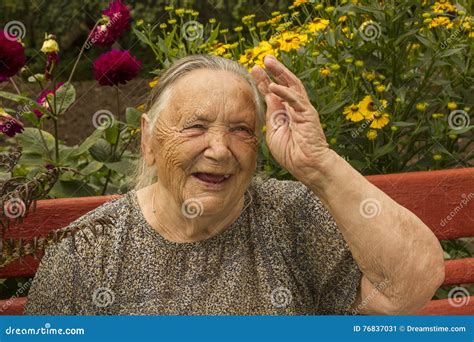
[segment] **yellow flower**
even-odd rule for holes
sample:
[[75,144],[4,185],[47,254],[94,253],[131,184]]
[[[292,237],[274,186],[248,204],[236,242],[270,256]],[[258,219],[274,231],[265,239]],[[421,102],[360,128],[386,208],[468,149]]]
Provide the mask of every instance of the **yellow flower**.
[[428,26],[430,28],[441,26],[443,26],[449,29],[453,27],[453,24],[449,18],[444,16],[438,16],[431,21]]
[[308,0],[295,0],[293,4],[294,7],[297,7],[308,2]]
[[215,24],[216,23],[216,19],[214,18],[210,18],[209,21],[210,24]]
[[367,133],[367,135],[366,135],[369,140],[372,140],[376,139],[378,134],[376,130],[370,129]]
[[356,60],[355,63],[354,63],[356,67],[360,67],[364,66],[364,62],[361,60]]
[[454,110],[457,108],[457,104],[454,102],[448,102],[447,107],[449,108],[447,109]]
[[319,73],[320,71],[321,76],[326,77],[330,75],[331,74],[331,70],[327,67],[322,67],[324,68],[320,68]]
[[417,103],[416,106],[415,106],[418,111],[425,111],[428,105],[426,102],[420,102],[422,103]]
[[307,30],[308,32],[313,33],[324,30],[329,24],[329,20],[320,18],[316,18],[311,22],[309,24]]
[[380,93],[384,92],[386,88],[384,85],[379,85],[376,87],[376,91]]
[[378,129],[382,128],[388,124],[389,122],[389,114],[385,113],[378,114],[380,113],[378,112],[377,111],[374,115],[374,118],[370,126],[371,128]]
[[440,1],[438,2],[434,2],[436,3],[432,6],[431,7],[433,11],[433,12],[437,13],[450,12],[456,12],[456,7],[453,5],[448,1]]
[[159,78],[154,78],[153,80],[149,82],[149,86],[152,88],[153,88],[157,85]]
[[362,73],[362,77],[369,81],[371,81],[375,79],[376,75],[374,71],[369,71],[371,72],[365,71],[363,72]]
[[175,12],[178,16],[183,16],[185,11],[185,9],[183,8],[178,8],[180,9],[176,9]]
[[306,43],[309,37],[305,34],[298,34],[294,32],[290,31],[286,31],[281,33],[281,36],[276,40],[278,41],[280,50],[288,52],[292,50],[298,49],[298,48]]
[[159,26],[160,28],[165,29],[167,26],[167,24],[165,23],[161,23]]
[[242,16],[242,21],[244,24],[248,24],[255,18],[255,14],[249,14],[251,15],[247,15],[243,17]]
[[324,10],[328,13],[330,13],[334,12],[335,8],[336,7],[330,6],[328,7]]
[[440,113],[433,113],[432,116],[433,119],[437,119],[445,117],[444,116],[444,114]]
[[348,16],[344,15],[338,18],[338,22],[341,22],[339,23],[344,22],[347,20],[347,17]]
[[343,113],[346,117],[346,119],[355,122],[362,121],[364,118],[364,116],[359,105],[353,103],[353,104],[344,108]]
[[58,44],[54,38],[51,37],[53,36],[49,36],[49,38],[44,41],[42,46],[41,51],[46,54],[47,53],[56,53],[59,51],[59,47]]
[[176,24],[177,20],[176,22],[176,19],[172,19],[168,20],[168,23],[171,25]]
[[242,26],[237,26],[239,27],[235,27],[234,30],[236,32],[240,32],[244,29],[243,28]]
[[442,155],[440,154],[434,154],[432,158],[434,159],[432,160],[438,161],[442,160]]
[[364,97],[364,98],[359,104],[361,111],[365,118],[369,120],[373,120],[378,114],[383,112],[387,106],[387,101],[382,99],[382,100],[377,101],[379,102],[377,104],[373,99],[371,95],[368,95]]

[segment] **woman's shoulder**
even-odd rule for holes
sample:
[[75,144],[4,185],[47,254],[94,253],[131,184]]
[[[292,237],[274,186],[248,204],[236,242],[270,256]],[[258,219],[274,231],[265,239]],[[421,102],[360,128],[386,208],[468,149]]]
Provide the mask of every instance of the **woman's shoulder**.
[[48,247],[50,253],[60,253],[77,254],[83,257],[92,254],[103,253],[119,240],[126,232],[126,227],[124,223],[129,216],[131,209],[128,193],[123,196],[115,198],[106,202],[77,218],[64,227],[54,231],[53,235],[56,237]]
[[319,202],[319,200],[306,185],[296,180],[280,180],[262,175],[255,175],[252,179],[250,187],[261,202],[271,206],[278,206],[287,207],[293,205],[299,205],[309,201],[315,202],[313,201]]

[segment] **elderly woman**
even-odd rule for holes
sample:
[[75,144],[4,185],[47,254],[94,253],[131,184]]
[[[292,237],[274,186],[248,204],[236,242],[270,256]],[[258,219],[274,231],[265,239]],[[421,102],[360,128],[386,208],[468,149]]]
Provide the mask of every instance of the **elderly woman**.
[[[412,314],[426,304],[444,279],[443,253],[436,238],[423,222],[368,181],[328,146],[315,108],[311,105],[302,82],[272,55],[265,58],[265,70],[257,66],[249,73],[236,62],[215,56],[196,55],[177,60],[162,76],[151,98],[148,112],[142,115],[142,157],[135,188],[122,197],[108,202],[71,223],[66,229],[81,227],[72,235],[47,249],[30,290],[26,310],[27,314],[132,314],[151,315],[174,314],[238,315],[257,314],[299,315],[314,314]],[[284,181],[255,177],[258,141],[264,123],[266,127],[266,142],[274,158],[298,180]],[[108,228],[99,229],[103,218],[110,218]],[[263,106],[262,95],[266,103],[266,114]]]

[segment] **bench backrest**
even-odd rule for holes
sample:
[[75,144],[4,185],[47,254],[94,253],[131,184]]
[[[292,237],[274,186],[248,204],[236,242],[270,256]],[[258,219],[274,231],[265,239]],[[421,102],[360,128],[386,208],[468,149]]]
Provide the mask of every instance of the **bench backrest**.
[[[474,236],[474,168],[368,176],[368,180],[378,187],[399,203],[413,212],[430,227],[439,240],[447,240]],[[35,240],[45,236],[53,230],[67,226],[70,222],[119,195],[106,196],[43,200],[38,201],[35,212],[31,213],[20,223],[13,223],[6,232],[6,240],[3,248],[14,248],[21,249],[25,242]],[[446,261],[446,272],[445,285],[474,283],[474,258]],[[38,267],[41,255],[35,256],[25,256],[0,269],[0,278],[23,277],[33,277]],[[467,304],[462,306],[452,306],[447,299],[432,301],[419,313],[424,314],[474,314],[474,297],[470,297]],[[0,314],[17,314],[22,312],[22,307],[26,300],[20,297],[11,299],[8,303],[0,300]],[[11,241],[17,241],[14,245]]]

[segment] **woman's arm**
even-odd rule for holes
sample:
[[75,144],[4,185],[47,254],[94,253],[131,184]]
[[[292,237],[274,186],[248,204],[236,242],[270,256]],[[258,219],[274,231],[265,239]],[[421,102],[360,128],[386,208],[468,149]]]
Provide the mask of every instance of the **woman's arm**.
[[267,74],[258,65],[252,69],[252,74],[267,104],[266,123],[266,140],[273,157],[296,178],[310,188],[319,198],[332,215],[363,274],[359,296],[352,307],[360,313],[402,314],[415,312],[426,304],[444,279],[444,269],[443,252],[437,239],[427,226],[411,212],[398,204],[368,181],[342,158],[329,148],[319,121],[319,115],[310,102],[303,84],[296,76],[274,57],[269,55],[264,61],[267,70],[273,77],[277,83],[271,81]]
[[352,307],[357,313],[368,314],[404,314],[416,312],[427,303],[444,280],[444,268],[443,251],[436,237],[426,225],[413,213],[398,204],[364,177],[332,150],[328,150],[326,157],[318,161],[318,167],[302,181],[317,195],[332,215],[349,247],[363,275],[357,300]]

